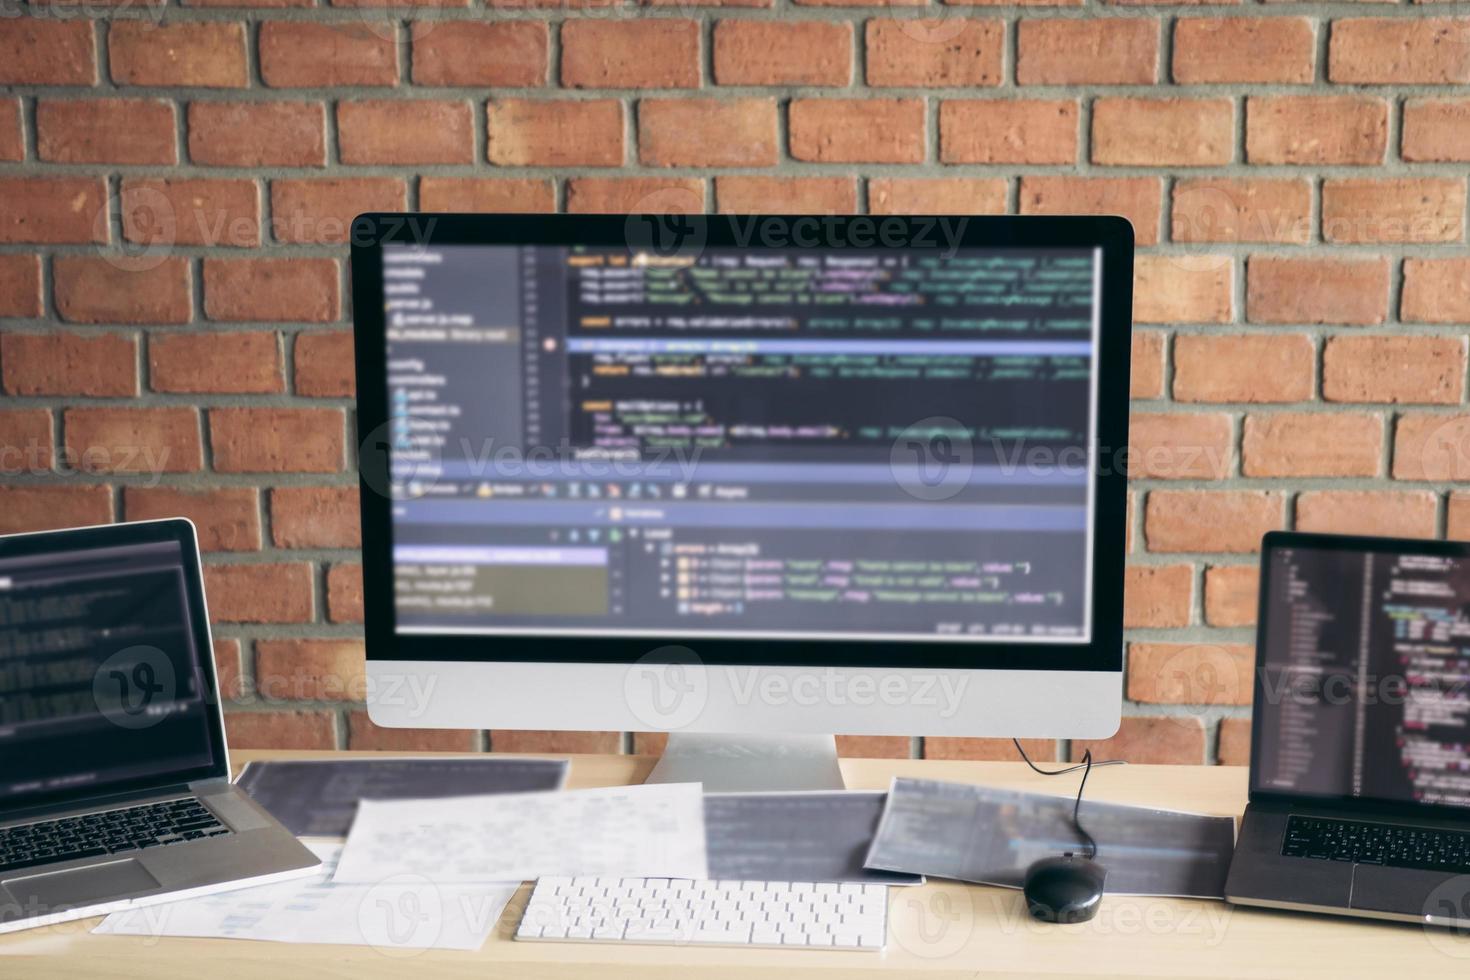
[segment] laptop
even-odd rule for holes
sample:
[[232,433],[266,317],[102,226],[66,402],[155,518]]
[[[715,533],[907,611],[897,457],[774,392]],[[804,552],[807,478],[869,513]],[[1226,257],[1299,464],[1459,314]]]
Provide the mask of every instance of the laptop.
[[0,933],[311,874],[321,864],[315,856],[229,780],[229,768],[194,526],[184,518],[0,537]]
[[1462,927],[1470,923],[1470,543],[1274,532],[1265,536],[1262,553],[1249,800],[1224,891],[1233,903]]

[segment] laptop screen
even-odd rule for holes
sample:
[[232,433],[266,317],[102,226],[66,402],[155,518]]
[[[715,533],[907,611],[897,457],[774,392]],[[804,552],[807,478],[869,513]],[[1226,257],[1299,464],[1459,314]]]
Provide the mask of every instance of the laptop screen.
[[208,651],[200,649],[208,634],[196,620],[203,610],[191,537],[184,522],[7,538],[0,549],[0,801],[0,809],[169,781],[169,774],[201,775],[216,759],[217,726]]
[[1401,541],[1384,548],[1304,536],[1284,534],[1279,545],[1269,542],[1264,559],[1252,790],[1270,793],[1470,807],[1470,549],[1439,543],[1416,547]]

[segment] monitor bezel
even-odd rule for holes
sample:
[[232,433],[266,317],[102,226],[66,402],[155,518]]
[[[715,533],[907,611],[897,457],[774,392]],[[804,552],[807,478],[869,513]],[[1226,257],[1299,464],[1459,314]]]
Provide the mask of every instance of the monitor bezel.
[[[1122,672],[1124,558],[1129,542],[1126,473],[1134,238],[1131,223],[1117,216],[948,216],[942,217],[689,215],[679,219],[695,224],[700,241],[711,247],[739,247],[752,222],[819,222],[832,239],[846,235],[858,220],[897,231],[899,239],[935,234],[936,221],[961,230],[955,243],[962,248],[1048,247],[1100,249],[1103,257],[1097,382],[1096,459],[1104,461],[1093,480],[1092,627],[1090,640],[1074,642],[931,642],[805,638],[798,639],[607,636],[397,633],[394,616],[390,500],[373,488],[389,486],[386,453],[359,452],[366,651],[369,660],[564,663],[678,662],[691,652],[708,665],[1103,671]],[[351,237],[358,434],[370,434],[388,422],[381,249],[384,244],[569,245],[625,245],[629,240],[630,217],[625,215],[368,213],[354,220]]]
[[1296,548],[1337,551],[1409,554],[1470,559],[1470,543],[1436,539],[1419,539],[1288,531],[1270,531],[1264,536],[1261,547],[1257,604],[1256,652],[1252,682],[1251,753],[1249,773],[1248,794],[1250,802],[1271,805],[1305,804],[1326,809],[1344,809],[1361,813],[1369,810],[1391,816],[1446,818],[1464,820],[1470,807],[1449,804],[1427,803],[1345,794],[1316,794],[1284,792],[1257,788],[1259,768],[1264,736],[1265,713],[1256,709],[1264,699],[1264,674],[1272,556],[1280,548]]

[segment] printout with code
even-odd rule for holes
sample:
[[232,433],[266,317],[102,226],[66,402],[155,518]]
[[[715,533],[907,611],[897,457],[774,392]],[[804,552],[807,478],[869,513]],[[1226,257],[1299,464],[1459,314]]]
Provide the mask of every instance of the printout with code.
[[346,837],[360,799],[427,799],[457,796],[561,789],[570,769],[567,760],[504,758],[387,758],[253,762],[246,765],[236,783],[297,836]]
[[547,876],[656,877],[701,879],[709,877],[702,790],[699,783],[672,783],[550,792],[470,796],[428,801],[362,801],[351,830],[334,882],[373,882],[395,874],[420,875],[438,883],[526,880]]
[[[1075,797],[1027,793],[937,781],[895,778],[889,790],[888,802],[865,866],[872,869],[903,871],[984,884],[1020,887],[1026,868],[1038,859],[1068,852],[1086,853],[1071,819]],[[1235,819],[1083,800],[1079,820],[1098,845],[1096,860],[1107,869],[1107,892],[1117,894],[1222,899],[1235,839]]]

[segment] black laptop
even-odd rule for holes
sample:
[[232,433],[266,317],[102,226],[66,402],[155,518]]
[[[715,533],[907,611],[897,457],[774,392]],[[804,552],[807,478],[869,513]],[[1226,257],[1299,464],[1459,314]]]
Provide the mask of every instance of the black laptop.
[[1249,801],[1225,889],[1229,902],[1463,927],[1470,922],[1470,543],[1283,533],[1267,534],[1262,553]]

